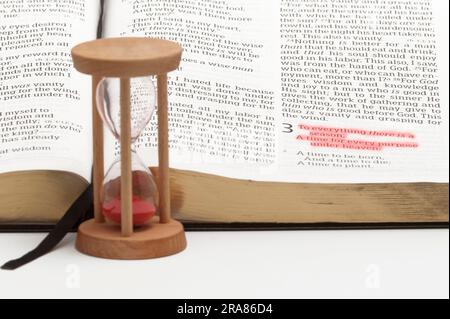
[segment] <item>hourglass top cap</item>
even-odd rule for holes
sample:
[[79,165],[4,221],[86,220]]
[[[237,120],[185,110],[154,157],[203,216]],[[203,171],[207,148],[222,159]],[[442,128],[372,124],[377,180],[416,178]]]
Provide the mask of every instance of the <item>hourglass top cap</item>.
[[133,37],[126,37],[122,38],[106,38],[82,43],[74,47],[71,52],[75,68],[82,73],[106,77],[118,77],[125,78],[164,74],[174,70],[179,66],[183,49],[178,43],[171,41],[153,38]]

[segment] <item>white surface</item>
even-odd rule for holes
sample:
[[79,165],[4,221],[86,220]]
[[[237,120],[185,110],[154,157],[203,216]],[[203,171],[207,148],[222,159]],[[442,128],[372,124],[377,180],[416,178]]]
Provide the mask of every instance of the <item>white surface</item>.
[[[57,250],[28,265],[15,271],[0,271],[0,298],[23,297],[53,297],[62,298],[79,297],[132,298],[293,298],[336,297],[449,297],[449,230],[384,230],[380,231],[299,231],[267,232],[187,232],[188,249],[181,254],[160,259],[143,261],[123,261],[103,260],[82,255],[74,249],[74,235],[69,235]],[[19,256],[31,249],[43,238],[44,234],[0,234],[0,263]]]

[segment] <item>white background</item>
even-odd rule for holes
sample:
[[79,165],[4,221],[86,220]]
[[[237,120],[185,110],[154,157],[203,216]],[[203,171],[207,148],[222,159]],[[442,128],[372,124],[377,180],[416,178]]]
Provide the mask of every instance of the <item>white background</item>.
[[[180,254],[160,259],[141,261],[124,261],[104,260],[82,255],[74,249],[75,234],[69,235],[55,251],[15,271],[0,271],[0,298],[33,297],[45,298],[49,297],[64,298],[78,297],[91,298],[324,298],[346,297],[366,298],[395,297],[430,298],[449,298],[449,230],[366,230],[361,231],[195,232],[187,232],[188,248]],[[0,234],[0,264],[20,256],[36,246],[45,234]]]

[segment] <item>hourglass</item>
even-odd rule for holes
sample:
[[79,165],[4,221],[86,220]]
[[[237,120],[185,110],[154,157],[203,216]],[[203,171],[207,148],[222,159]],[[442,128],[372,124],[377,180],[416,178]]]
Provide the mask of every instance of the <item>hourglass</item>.
[[[83,43],[71,49],[74,66],[78,71],[92,76],[93,106],[93,155],[94,219],[82,223],[78,230],[76,246],[78,250],[89,255],[106,258],[121,259],[142,259],[159,257],[174,254],[183,250],[187,246],[182,224],[171,218],[168,155],[168,116],[167,73],[178,68],[181,59],[182,49],[177,43],[160,39],[138,38],[108,38]],[[158,120],[158,165],[156,182],[150,170],[146,167],[133,149],[133,145],[154,113],[156,101]],[[103,122],[120,144],[120,157],[115,160],[104,177],[104,155]],[[157,78],[157,91],[156,93],[152,77]]]

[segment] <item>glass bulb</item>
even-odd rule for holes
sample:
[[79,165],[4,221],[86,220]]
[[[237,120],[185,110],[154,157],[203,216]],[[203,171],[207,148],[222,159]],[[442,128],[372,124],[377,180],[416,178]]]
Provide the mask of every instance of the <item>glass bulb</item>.
[[[159,199],[157,187],[151,172],[140,160],[136,153],[132,151],[132,202],[133,224],[137,226],[143,225],[153,217],[157,211],[158,207],[158,199]],[[116,159],[107,172],[103,184],[103,192],[101,198],[103,214],[108,221],[120,224],[121,220],[121,198],[120,194],[121,166],[120,159]]]
[[[131,134],[133,144],[150,120],[156,108],[156,92],[154,83],[152,77],[146,77],[130,78],[130,96]],[[102,119],[108,128],[112,133],[116,139],[120,139],[120,78],[103,78],[98,84],[96,93],[97,107],[99,113]]]

